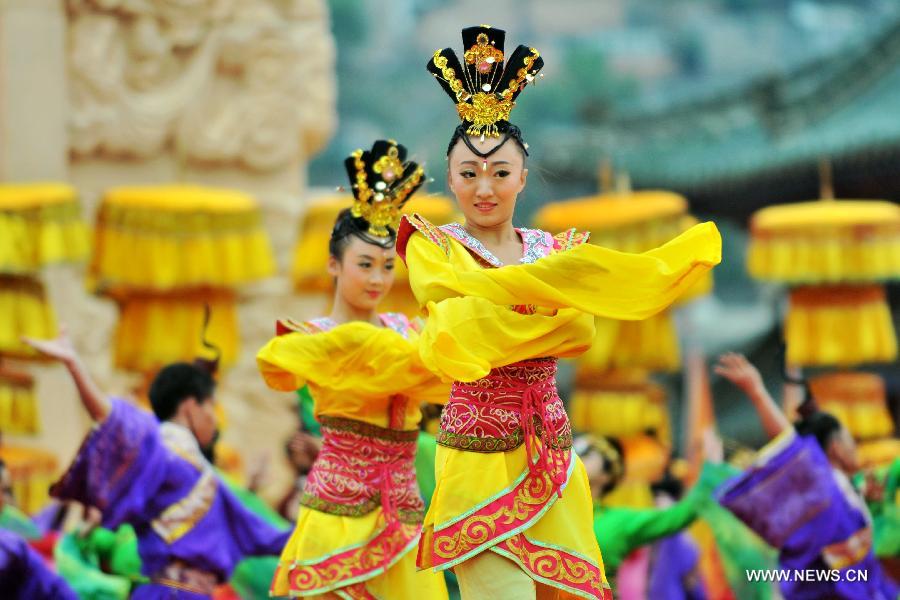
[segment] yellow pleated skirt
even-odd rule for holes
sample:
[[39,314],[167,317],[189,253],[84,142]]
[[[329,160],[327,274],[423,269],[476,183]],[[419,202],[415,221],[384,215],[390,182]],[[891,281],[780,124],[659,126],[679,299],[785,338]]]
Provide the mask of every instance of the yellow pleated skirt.
[[294,531],[283,551],[270,591],[272,596],[309,597],[319,596],[355,599],[446,600],[448,596],[443,574],[416,571],[415,552],[421,532],[421,525],[396,522],[388,523],[380,508],[360,517],[338,516],[301,506]]
[[593,510],[588,478],[582,462],[574,453],[570,453],[567,482],[559,495],[552,487],[548,476],[538,477],[529,470],[524,446],[508,452],[478,453],[438,446],[436,456],[437,485],[425,520],[418,558],[418,567],[438,571],[450,568],[488,549],[511,560],[536,581],[560,589],[560,598],[613,598],[605,574],[600,550],[592,529]]

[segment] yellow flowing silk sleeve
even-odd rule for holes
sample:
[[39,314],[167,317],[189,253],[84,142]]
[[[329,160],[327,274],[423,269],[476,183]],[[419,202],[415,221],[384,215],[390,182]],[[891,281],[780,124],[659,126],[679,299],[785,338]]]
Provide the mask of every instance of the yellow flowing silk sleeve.
[[552,315],[525,315],[478,297],[465,297],[427,303],[428,319],[421,334],[420,355],[425,365],[446,380],[469,382],[485,377],[491,369],[536,357],[574,357],[588,350],[594,338],[594,319],[591,315],[572,309],[563,309]]
[[447,401],[448,387],[423,365],[417,349],[418,339],[408,340],[391,329],[376,327],[368,323],[354,322],[340,325],[328,331],[310,334],[295,332],[273,338],[257,353],[258,368],[268,386],[279,391],[293,391],[309,383],[334,393],[346,393],[359,397],[382,398],[387,395],[403,394],[422,402],[442,403]]
[[623,253],[587,243],[546,257],[530,264],[510,265],[498,268],[464,270],[456,268],[451,259],[455,248],[448,251],[419,233],[410,236],[406,250],[406,260],[409,268],[411,288],[421,306],[459,296],[481,297],[500,305],[530,304],[551,309],[574,308],[596,316],[625,320],[639,320],[647,318],[666,308],[721,260],[721,237],[715,225],[709,221],[693,227],[659,248],[640,254]]

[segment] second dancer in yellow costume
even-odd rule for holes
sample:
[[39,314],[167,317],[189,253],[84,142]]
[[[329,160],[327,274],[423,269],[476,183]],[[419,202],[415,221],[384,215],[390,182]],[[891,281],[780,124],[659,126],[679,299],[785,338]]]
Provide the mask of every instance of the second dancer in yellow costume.
[[416,163],[406,160],[406,149],[392,140],[376,142],[371,151],[356,150],[345,162],[353,189],[355,204],[338,215],[330,241],[329,270],[335,281],[334,304],[331,315],[305,322],[279,321],[277,335],[258,354],[259,369],[270,388],[292,391],[308,384],[315,403],[315,415],[321,426],[324,442],[308,476],[295,529],[283,552],[271,589],[273,596],[358,599],[439,600],[448,597],[442,573],[416,572],[414,551],[421,533],[424,504],[418,489],[414,464],[421,402],[446,402],[447,388],[422,365],[416,345],[417,332],[405,315],[394,313],[377,314],[375,307],[393,283],[394,242],[401,207],[423,182],[424,173]]
[[453,382],[449,401],[443,411],[436,458],[437,486],[425,521],[418,559],[419,568],[455,569],[463,599],[612,598],[592,526],[592,500],[584,468],[572,449],[571,427],[555,381],[557,358],[580,354],[592,343],[594,315],[619,319],[643,319],[665,308],[720,260],[720,237],[713,223],[700,224],[664,246],[641,255],[623,254],[585,243],[589,235],[572,230],[555,236],[543,231],[512,226],[517,195],[525,187],[527,146],[519,129],[507,119],[517,96],[544,65],[536,49],[520,46],[506,56],[503,31],[486,26],[463,29],[465,53],[462,62],[450,48],[435,52],[427,67],[454,102],[463,123],[455,129],[448,150],[448,183],[465,217],[465,223],[436,226],[416,215],[401,222],[397,248],[409,267],[411,287],[428,318],[420,345],[422,359],[430,369]]

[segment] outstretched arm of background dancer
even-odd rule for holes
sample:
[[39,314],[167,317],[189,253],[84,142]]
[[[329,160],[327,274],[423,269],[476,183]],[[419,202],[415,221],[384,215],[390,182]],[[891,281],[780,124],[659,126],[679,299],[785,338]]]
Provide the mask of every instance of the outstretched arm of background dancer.
[[23,337],[23,341],[43,354],[60,362],[67,368],[76,386],[83,405],[94,421],[99,422],[103,421],[111,410],[111,401],[98,387],[88,373],[80,357],[74,348],[65,329],[61,328],[59,336],[51,340],[41,340]]
[[728,353],[721,356],[718,363],[714,369],[716,373],[726,378],[743,391],[751,400],[767,435],[770,439],[775,437],[790,427],[790,424],[765,387],[760,374],[756,367],[742,355],[737,353]]

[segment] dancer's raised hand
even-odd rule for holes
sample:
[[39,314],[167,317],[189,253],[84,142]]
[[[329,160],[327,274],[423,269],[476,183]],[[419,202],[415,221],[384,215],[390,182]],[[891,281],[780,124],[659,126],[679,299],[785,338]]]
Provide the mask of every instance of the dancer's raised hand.
[[749,394],[763,386],[761,375],[754,365],[747,360],[746,357],[739,353],[729,352],[719,357],[719,361],[714,368],[714,372],[724,377]]
[[71,341],[65,327],[60,327],[59,335],[54,339],[45,340],[23,337],[23,342],[34,348],[43,354],[59,361],[66,366],[78,390],[82,403],[91,416],[93,420],[98,422],[104,420],[111,410],[111,401],[96,385],[89,375]]
[[21,337],[22,341],[44,355],[59,361],[65,364],[73,363],[78,357],[77,353],[72,344],[65,327],[60,327],[58,336],[53,339],[39,339],[27,337]]

